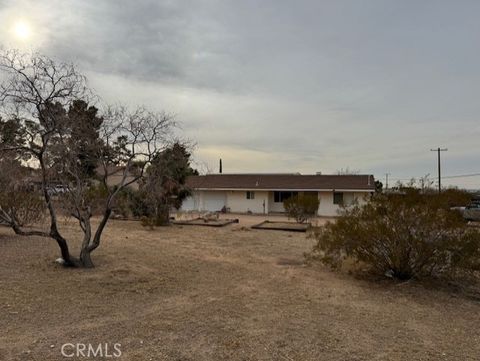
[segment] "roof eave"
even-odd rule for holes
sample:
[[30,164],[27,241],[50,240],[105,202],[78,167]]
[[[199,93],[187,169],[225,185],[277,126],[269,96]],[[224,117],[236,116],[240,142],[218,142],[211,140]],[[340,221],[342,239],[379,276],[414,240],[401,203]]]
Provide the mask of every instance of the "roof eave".
[[345,191],[352,192],[372,192],[376,190],[373,188],[364,189],[352,188],[326,188],[306,189],[284,188],[224,188],[216,187],[218,188],[202,187],[192,187],[193,190],[212,191],[295,191],[299,192],[303,191],[304,192],[312,191],[321,192],[330,191],[347,192]]

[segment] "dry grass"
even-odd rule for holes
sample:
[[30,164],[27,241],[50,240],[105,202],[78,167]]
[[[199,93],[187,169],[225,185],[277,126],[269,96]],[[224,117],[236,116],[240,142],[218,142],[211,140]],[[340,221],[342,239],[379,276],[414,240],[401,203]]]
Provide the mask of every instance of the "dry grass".
[[[242,224],[221,228],[172,226],[151,231],[141,228],[139,222],[112,221],[107,229],[103,245],[93,256],[98,268],[91,270],[67,270],[53,264],[58,252],[52,240],[16,238],[8,229],[0,228],[0,326],[0,360],[65,360],[60,353],[62,343],[122,343],[122,360],[409,360],[478,360],[480,356],[480,302],[451,293],[422,287],[414,283],[371,282],[333,273],[319,266],[303,266],[302,256],[313,244],[303,233],[275,232],[250,230]],[[64,231],[71,237],[80,237],[68,225]]]

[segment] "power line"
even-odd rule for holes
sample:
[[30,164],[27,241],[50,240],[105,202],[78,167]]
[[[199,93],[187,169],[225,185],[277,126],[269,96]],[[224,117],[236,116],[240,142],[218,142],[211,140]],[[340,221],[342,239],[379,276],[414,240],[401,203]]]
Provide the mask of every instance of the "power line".
[[[451,175],[442,177],[443,179],[450,178],[458,178],[475,177],[480,176],[480,173],[471,173],[469,174]],[[417,179],[420,178],[425,177],[425,175],[423,176],[415,176],[407,178],[398,178],[392,177],[394,178],[389,177],[390,180],[397,180],[395,181],[402,180],[410,180],[413,178]],[[431,179],[439,179],[436,177],[428,177]]]
[[460,178],[469,177],[480,176],[480,173],[472,173],[472,174],[457,175],[447,176],[442,177],[444,178]]

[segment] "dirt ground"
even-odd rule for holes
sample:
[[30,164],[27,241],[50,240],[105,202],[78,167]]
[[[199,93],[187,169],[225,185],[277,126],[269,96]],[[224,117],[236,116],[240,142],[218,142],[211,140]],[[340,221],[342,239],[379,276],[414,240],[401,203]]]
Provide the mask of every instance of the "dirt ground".
[[[107,229],[103,244],[93,256],[97,267],[91,270],[65,269],[54,263],[59,251],[53,241],[41,238],[29,239],[17,237],[7,228],[0,229],[0,360],[66,360],[61,354],[62,343],[121,344],[122,355],[118,360],[323,360],[480,360],[480,301],[458,294],[422,286],[414,282],[400,284],[394,282],[361,280],[349,275],[334,273],[319,265],[307,266],[303,265],[303,253],[310,249],[313,242],[302,233],[247,229],[247,221],[221,228],[186,226],[173,226],[153,230],[143,229],[138,222],[112,220]],[[64,225],[64,232],[70,237],[80,238],[70,225]]]

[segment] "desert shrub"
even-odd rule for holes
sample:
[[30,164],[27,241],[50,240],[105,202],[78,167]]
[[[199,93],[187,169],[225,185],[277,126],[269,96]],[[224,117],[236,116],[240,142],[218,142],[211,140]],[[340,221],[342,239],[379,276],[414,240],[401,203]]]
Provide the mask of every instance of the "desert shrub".
[[[147,214],[146,203],[145,201],[146,195],[140,191],[127,187],[120,190],[113,203],[113,210],[115,214],[127,218],[133,217],[140,218]],[[103,206],[107,199],[109,192],[113,191],[117,188],[112,186],[112,189],[106,189],[103,184],[92,184],[87,188],[86,198],[92,206],[92,210],[94,214],[100,214]]]
[[325,263],[338,268],[346,258],[368,265],[373,271],[401,279],[417,278],[431,276],[453,275],[457,272],[471,272],[480,269],[480,233],[477,229],[467,226],[460,213],[449,208],[448,195],[423,194],[412,189],[402,194],[375,194],[369,203],[363,206],[356,206],[343,210],[340,219],[314,231],[313,235],[317,241],[313,251],[307,256],[312,259],[319,259]]
[[443,190],[441,194],[436,194],[435,196],[440,198],[444,202],[444,206],[451,207],[455,207],[468,205],[471,202],[472,194],[466,191],[460,189],[454,188],[448,188]]
[[145,201],[145,195],[140,191],[128,187],[121,190],[118,195],[116,200],[114,209],[116,214],[120,215],[127,218],[132,217],[136,218],[140,218],[146,214],[147,212]]
[[319,201],[318,197],[313,196],[309,195],[300,195],[292,197],[285,200],[283,203],[285,210],[289,218],[293,218],[299,223],[303,223],[316,215],[318,210],[319,205]]
[[147,227],[151,229],[154,229],[155,226],[157,226],[155,219],[152,217],[143,216],[141,217],[140,218],[141,224],[143,227]]
[[5,224],[10,224],[15,223],[20,226],[31,225],[41,221],[45,215],[46,208],[42,200],[40,192],[35,192],[33,187],[29,179],[29,168],[23,167],[19,161],[7,156],[0,158],[0,223]]
[[139,218],[146,216],[150,214],[150,208],[146,200],[147,195],[141,191],[133,191],[128,194],[128,203],[129,209],[134,217]]
[[166,226],[170,224],[170,208],[168,204],[158,205],[155,206],[150,203],[146,203],[147,206],[145,214],[141,215],[140,219],[143,226],[153,228],[151,227],[155,227]]
[[[108,196],[108,190],[102,184],[98,183],[90,183],[85,189],[85,196],[86,203],[90,205],[91,210],[92,214],[97,216],[102,214],[103,208]],[[69,204],[69,201],[64,199],[62,203],[68,208]],[[64,195],[64,196],[68,196],[68,193]],[[60,195],[60,200],[62,197]]]
[[142,225],[146,227],[164,226],[169,224],[170,208],[169,204],[159,204],[159,202],[152,201],[152,195],[148,193],[145,189],[135,190],[127,188],[120,192],[115,203],[115,212],[120,215],[127,217],[133,216],[135,218],[140,219]]
[[[31,225],[40,221],[44,218],[46,210],[44,203],[41,198],[40,194],[32,191],[17,189],[17,190],[7,193],[0,192],[0,206],[10,218],[11,216],[19,226]],[[5,224],[9,222],[4,219]]]

